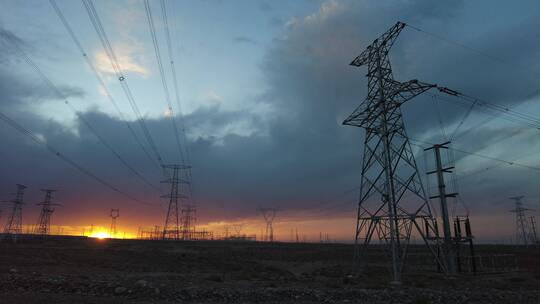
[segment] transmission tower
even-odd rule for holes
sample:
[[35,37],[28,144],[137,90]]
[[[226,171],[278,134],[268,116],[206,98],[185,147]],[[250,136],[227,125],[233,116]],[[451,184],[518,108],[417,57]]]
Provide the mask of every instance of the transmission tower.
[[233,224],[232,227],[233,225],[233,230],[235,231],[235,235],[238,239],[241,235],[241,232],[244,226],[244,224]]
[[[189,202],[190,184],[189,179],[191,166],[183,165],[164,165],[162,169],[172,171],[171,177],[164,181],[163,182],[171,185],[169,194],[161,197],[169,198],[169,202],[168,207],[165,224],[163,230],[163,239],[181,240],[179,239],[187,240],[192,239],[194,230],[195,216],[196,208]],[[180,219],[181,221],[181,228],[180,225]]]
[[514,200],[515,205],[515,209],[510,211],[516,214],[515,222],[516,220],[516,244],[522,244],[528,246],[529,242],[530,234],[529,236],[530,228],[529,230],[527,219],[524,212],[531,209],[524,208],[523,205],[522,200],[525,196],[516,196],[514,197],[510,197],[511,200]]
[[196,211],[195,206],[186,202],[183,202],[181,209],[181,221],[182,225],[181,232],[181,240],[190,240],[194,239],[195,235]]
[[119,209],[111,209],[110,213],[111,221],[111,225],[109,233],[112,238],[115,238],[117,234],[117,224],[116,226],[117,219],[120,215],[119,213]]
[[367,97],[342,124],[364,128],[366,132],[364,143],[364,149],[360,195],[359,199],[355,240],[355,262],[363,260],[366,250],[374,235],[386,244],[392,258],[392,268],[393,282],[399,284],[408,246],[413,229],[420,235],[439,264],[441,264],[432,241],[439,238],[431,238],[430,234],[437,235],[436,223],[433,217],[403,123],[401,108],[403,103],[436,86],[414,80],[404,82],[394,81],[388,54],[392,46],[406,24],[399,22],[370,45],[349,64],[357,67],[365,65],[368,67],[368,90]]
[[261,213],[265,221],[266,225],[265,233],[264,236],[263,240],[265,241],[272,242],[274,241],[273,228],[273,222],[276,215],[277,210],[274,208],[258,208]]
[[4,228],[4,234],[12,234],[17,235],[22,233],[22,212],[23,198],[25,186],[21,184],[17,184],[17,191],[14,199],[11,201],[12,205],[12,209]]
[[47,189],[42,189],[45,193],[45,197],[43,201],[37,205],[42,207],[37,226],[35,230],[35,234],[46,235],[50,234],[50,226],[51,218],[52,214],[55,210],[53,206],[60,206],[60,204],[52,203],[52,194],[57,190]]

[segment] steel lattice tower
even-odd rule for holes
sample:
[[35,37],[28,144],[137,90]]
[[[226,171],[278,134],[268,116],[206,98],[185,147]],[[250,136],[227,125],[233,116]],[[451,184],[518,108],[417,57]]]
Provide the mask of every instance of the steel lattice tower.
[[52,203],[52,193],[56,191],[51,189],[42,189],[45,193],[45,197],[43,201],[37,205],[42,207],[37,226],[35,230],[35,234],[48,235],[50,232],[50,226],[51,216],[55,209],[54,210],[53,206],[59,206],[59,204]]
[[265,220],[266,226],[264,238],[264,241],[274,242],[273,227],[273,222],[276,215],[276,209],[274,208],[260,208],[259,210],[263,216],[264,220]]
[[400,106],[405,102],[436,86],[414,80],[403,82],[394,80],[388,54],[392,46],[406,24],[399,22],[377,39],[349,64],[357,67],[365,65],[368,67],[368,96],[342,124],[360,127],[366,130],[362,168],[361,187],[358,208],[355,241],[355,262],[363,259],[365,250],[375,235],[389,247],[392,260],[392,272],[394,282],[399,283],[411,234],[414,228],[428,246],[439,264],[441,263],[430,241],[439,239],[436,226],[410,145],[405,129]]
[[195,207],[191,204],[183,202],[181,209],[181,240],[190,240],[194,238],[195,234],[194,235],[195,229],[196,216],[196,211]]
[[4,234],[13,234],[17,235],[22,233],[22,212],[23,198],[25,186],[21,184],[17,184],[17,191],[15,197],[12,201],[12,209],[4,228]]
[[119,209],[111,209],[110,213],[111,221],[111,225],[109,233],[110,237],[115,238],[117,233],[117,224],[116,226],[117,219],[119,216]]
[[[172,185],[169,194],[161,197],[169,198],[169,202],[166,219],[163,231],[163,239],[168,239],[177,240],[182,239],[186,240],[191,239],[194,228],[194,214],[195,210],[194,206],[188,203],[189,198],[187,195],[190,185],[188,177],[189,175],[190,166],[182,165],[163,165],[164,170],[169,169],[172,173],[171,177],[162,182]],[[180,219],[182,220],[180,228]],[[181,209],[179,209],[179,202]],[[183,213],[180,215],[179,211]]]
[[515,209],[510,211],[516,214],[515,222],[516,220],[516,243],[518,244],[529,245],[529,233],[530,231],[527,219],[524,212],[531,209],[524,208],[523,205],[522,200],[525,196],[517,196],[513,197],[509,198],[515,201]]

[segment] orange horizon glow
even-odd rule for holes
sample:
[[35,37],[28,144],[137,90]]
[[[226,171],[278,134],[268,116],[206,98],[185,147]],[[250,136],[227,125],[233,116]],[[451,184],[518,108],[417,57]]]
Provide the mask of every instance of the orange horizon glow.
[[88,236],[92,238],[103,239],[108,239],[113,237],[107,232],[103,231],[96,231],[98,232],[94,232]]
[[[322,239],[328,239],[333,242],[351,242],[354,237],[351,227],[354,227],[356,218],[350,215],[344,215],[328,216],[323,218],[298,215],[291,213],[282,215],[277,217],[274,223],[274,240],[284,242],[295,242],[298,233],[298,240],[310,242],[318,242]],[[105,221],[96,225],[51,225],[50,231],[52,235],[65,235],[82,236],[100,240],[113,239],[136,239],[144,232],[153,232],[156,228],[151,226],[152,222],[124,218],[115,236],[110,233],[110,229]],[[241,218],[217,220],[197,224],[197,230],[204,230],[212,233],[214,239],[221,239],[225,237],[244,236],[256,236],[257,240],[262,240],[266,229],[265,223],[259,215]],[[485,242],[511,243],[513,235],[507,232],[509,227],[513,225],[513,217],[505,214],[498,214],[486,216],[471,216],[473,233],[478,241]],[[75,221],[95,223],[99,222],[96,218],[79,218]],[[34,225],[24,225],[22,230],[26,233],[32,233]],[[57,217],[55,221],[61,223],[63,219]],[[505,225],[493,225],[493,223],[505,223]],[[241,227],[239,233],[234,227]]]

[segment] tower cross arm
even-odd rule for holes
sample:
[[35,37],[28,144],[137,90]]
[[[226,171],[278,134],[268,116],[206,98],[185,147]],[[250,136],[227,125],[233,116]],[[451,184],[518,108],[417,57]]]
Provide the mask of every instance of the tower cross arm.
[[393,81],[392,86],[391,94],[390,95],[393,100],[398,106],[411,99],[419,95],[432,88],[438,87],[436,84],[432,84],[421,82],[415,79],[405,82]]
[[[421,82],[417,80],[411,80],[406,82],[402,82],[391,80],[388,90],[389,92],[387,96],[388,100],[386,109],[389,110],[392,108],[398,107],[405,102],[415,97],[432,88],[436,87],[438,85]],[[365,99],[355,110],[351,115],[344,120],[343,125],[350,125],[360,127],[369,127],[370,123],[374,121],[375,117],[381,114],[381,107],[382,101],[374,101],[370,99]]]
[[358,56],[350,63],[350,65],[357,66],[361,66],[367,64],[372,59],[372,55],[377,53],[381,51],[387,52],[391,47],[403,29],[407,25],[402,22],[397,22],[394,26],[378,38],[370,45]]

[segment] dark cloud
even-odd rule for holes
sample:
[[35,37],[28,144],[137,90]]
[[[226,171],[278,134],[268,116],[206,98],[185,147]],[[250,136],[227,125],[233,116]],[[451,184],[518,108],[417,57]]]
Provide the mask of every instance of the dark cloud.
[[[265,55],[261,68],[268,89],[253,103],[271,108],[270,112],[226,111],[216,106],[200,108],[184,118],[188,128],[195,190],[203,221],[254,215],[258,206],[277,206],[285,213],[291,210],[308,210],[322,201],[336,199],[336,195],[359,184],[362,152],[363,130],[340,125],[344,118],[366,97],[366,68],[353,68],[347,64],[372,41],[400,19],[436,33],[458,34],[465,30],[458,25],[465,11],[462,2],[407,1],[390,4],[382,2],[329,1],[311,16],[290,22],[279,39],[275,39]],[[440,84],[507,105],[521,104],[536,79],[519,69],[509,69],[484,58],[405,28],[390,55],[397,80],[417,79]],[[161,219],[163,210],[131,205],[128,201],[88,179],[9,128],[1,127],[0,134],[4,144],[12,149],[2,149],[0,193],[12,192],[13,183],[20,182],[39,187],[60,187],[67,214],[101,214],[113,204],[126,209],[129,216],[136,217],[148,225]],[[43,94],[42,88],[2,67],[0,74],[2,108],[64,153],[122,189],[147,201],[156,201],[160,193],[145,186],[113,157],[86,127],[79,123],[74,131],[52,121],[44,120],[17,105]],[[510,208],[500,199],[519,193],[539,194],[530,182],[536,173],[516,166],[502,166],[462,178],[459,190],[474,213],[500,213]],[[527,20],[527,25],[503,29],[486,26],[476,35],[466,35],[462,42],[502,58],[517,66],[540,61],[540,47],[531,41],[524,47],[512,39],[515,31],[528,31],[530,37],[538,36],[539,20]],[[456,148],[511,159],[514,155],[510,146],[531,150],[537,143],[534,132],[489,123],[459,136]],[[153,182],[161,180],[159,169],[148,160],[131,138],[125,123],[103,113],[88,112],[83,115],[131,163]],[[442,140],[433,102],[428,95],[407,103],[403,108],[410,137],[434,141]],[[147,120],[150,131],[165,159],[172,161],[177,155],[170,122],[165,119]],[[458,173],[471,172],[492,166],[496,163],[455,152]],[[449,104],[439,103],[445,127],[461,119],[466,109]],[[419,163],[424,171],[423,157],[430,157],[414,145]],[[257,43],[248,37],[239,36],[232,39],[239,43]],[[250,131],[245,134],[231,131],[239,124]],[[332,209],[331,214],[352,208],[352,204]],[[483,119],[482,114],[473,114],[468,122]],[[77,90],[66,93],[77,95]]]

